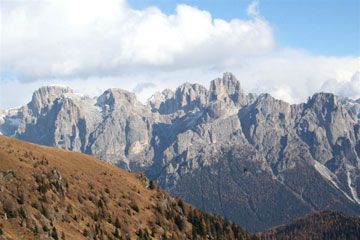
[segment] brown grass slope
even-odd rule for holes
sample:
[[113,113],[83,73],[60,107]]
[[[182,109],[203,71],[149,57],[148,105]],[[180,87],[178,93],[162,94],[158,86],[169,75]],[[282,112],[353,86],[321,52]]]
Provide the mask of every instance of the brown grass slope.
[[325,212],[312,213],[296,219],[291,223],[286,225],[282,225],[268,230],[258,235],[261,239],[268,240],[276,239],[277,240],[289,239],[294,240],[306,240],[311,239],[316,240],[320,239],[329,240],[339,239],[340,240],[360,240],[360,216],[347,216],[340,212],[324,211]]
[[178,199],[171,198],[167,193],[159,189],[146,179],[143,174],[128,173],[114,166],[86,155],[32,144],[10,138],[0,136],[0,239],[250,239],[250,236],[239,227],[217,216],[203,213]]

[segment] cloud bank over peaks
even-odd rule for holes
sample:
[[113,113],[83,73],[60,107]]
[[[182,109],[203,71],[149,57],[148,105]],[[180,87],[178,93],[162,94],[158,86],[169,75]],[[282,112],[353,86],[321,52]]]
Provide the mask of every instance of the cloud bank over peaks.
[[325,82],[324,83],[321,88],[321,91],[328,92],[332,92],[339,95],[348,97],[354,99],[360,99],[360,71],[357,71],[352,77],[349,81],[339,81],[335,79],[331,79]]

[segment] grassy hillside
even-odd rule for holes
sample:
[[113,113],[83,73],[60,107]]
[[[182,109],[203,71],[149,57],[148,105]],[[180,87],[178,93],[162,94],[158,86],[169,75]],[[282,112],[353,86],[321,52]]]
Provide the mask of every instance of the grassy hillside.
[[32,144],[10,138],[0,136],[0,239],[250,239],[251,237],[238,226],[231,223],[220,217],[201,212],[178,199],[171,198],[166,192],[159,189],[142,174],[128,173],[114,166],[86,155]]

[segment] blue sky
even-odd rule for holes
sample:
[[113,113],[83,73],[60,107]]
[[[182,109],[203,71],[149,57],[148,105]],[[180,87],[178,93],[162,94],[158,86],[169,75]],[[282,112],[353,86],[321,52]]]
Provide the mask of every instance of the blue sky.
[[[340,56],[351,55],[356,56],[360,55],[360,0],[303,0],[299,1],[293,0],[259,0],[259,6],[261,14],[270,22],[274,29],[277,43],[283,47],[292,47],[305,49],[315,54],[331,55]],[[189,5],[196,6],[201,9],[209,11],[216,18],[220,18],[228,20],[235,18],[243,19],[247,17],[246,10],[251,1],[247,0],[185,0],[181,1],[175,0],[130,0],[128,3],[133,7],[137,9],[143,9],[150,6],[157,6],[164,12],[168,14],[174,13],[177,4],[183,3]]]

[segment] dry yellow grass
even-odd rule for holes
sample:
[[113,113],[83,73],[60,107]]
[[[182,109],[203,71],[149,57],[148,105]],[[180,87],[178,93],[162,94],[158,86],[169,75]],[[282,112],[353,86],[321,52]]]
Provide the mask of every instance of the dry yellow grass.
[[114,166],[87,155],[32,144],[11,138],[0,136],[0,239],[167,239],[171,238],[176,239],[216,239],[222,237],[226,239],[245,239],[249,236],[238,227],[210,214],[204,214],[179,200],[172,198],[165,192],[157,188],[149,187],[149,180],[142,173],[128,173]]

